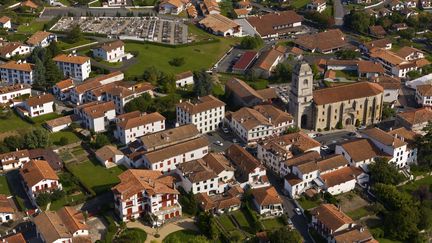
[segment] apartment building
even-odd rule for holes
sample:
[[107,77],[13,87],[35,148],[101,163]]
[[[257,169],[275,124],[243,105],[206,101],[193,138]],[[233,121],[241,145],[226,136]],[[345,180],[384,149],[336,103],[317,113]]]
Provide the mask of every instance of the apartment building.
[[92,90],[111,83],[123,80],[124,79],[124,75],[121,71],[117,71],[104,75],[100,76],[87,80],[87,81],[80,84],[71,89],[70,94],[70,99],[73,104],[79,105],[94,100],[88,100],[87,98],[88,94],[87,93]]
[[112,62],[121,62],[125,56],[124,46],[124,42],[120,40],[116,40],[116,41],[105,43],[100,46],[96,48],[92,49],[93,57],[95,58],[99,58],[105,61]]
[[151,133],[159,132],[165,130],[165,124],[166,118],[157,112],[151,113],[140,113],[138,110],[133,112],[127,113],[117,116],[116,129],[114,133],[115,138],[119,140],[123,144],[128,144],[136,140],[137,138],[145,135]]
[[21,169],[20,168],[20,173],[25,190],[30,199],[34,202],[38,194],[44,192],[51,192],[55,190],[62,190],[62,186],[60,182],[58,177],[55,172],[50,166],[47,161],[43,160],[31,160],[23,165]]
[[61,81],[60,81],[53,86],[52,91],[53,89],[53,94],[60,100],[66,100],[70,99],[70,92],[75,86],[74,81],[71,79],[66,79]]
[[15,98],[17,98],[24,95],[30,95],[31,93],[31,86],[26,84],[11,84],[13,85],[9,85],[0,87],[0,103],[2,104],[6,104],[10,102]]
[[109,123],[114,120],[116,116],[115,107],[114,103],[112,101],[102,102],[95,101],[78,106],[74,109],[74,113],[80,117],[81,121],[81,125],[87,129],[91,130],[95,132],[101,132],[105,131]]
[[83,81],[89,77],[91,71],[91,67],[90,58],[88,57],[82,56],[78,56],[74,54],[60,54],[53,58],[60,70],[63,72],[64,76],[79,81]]
[[86,220],[83,213],[79,211],[72,207],[64,207],[56,211],[46,211],[42,212],[33,218],[33,222],[36,227],[37,237],[43,242],[90,242],[91,240],[89,234],[90,234],[89,227],[86,223]]
[[284,170],[284,164],[283,162],[297,155],[313,151],[320,153],[320,148],[321,144],[317,141],[302,132],[297,132],[289,134],[282,135],[278,137],[270,138],[258,143],[257,148],[257,158],[268,168],[272,169],[274,172],[282,177],[286,175],[286,170]]
[[54,112],[54,105],[55,107],[54,101],[55,99],[53,95],[49,94],[42,94],[44,95],[33,96],[28,98],[28,99],[21,103],[16,105],[15,107],[17,112],[22,116],[36,117]]
[[30,156],[28,150],[16,150],[18,151],[14,151],[6,153],[0,154],[0,156],[1,170],[5,171],[9,171],[9,170],[21,168],[23,164],[29,162],[30,160]]
[[221,194],[228,189],[228,182],[233,180],[234,176],[234,168],[231,166],[229,161],[221,154],[209,153],[202,158],[179,164],[176,169],[175,172],[181,180],[177,184],[183,188],[187,192],[191,192],[194,194],[205,193],[209,195]]
[[141,217],[148,214],[151,221],[152,226],[160,226],[167,220],[179,217],[182,215],[182,209],[178,201],[179,192],[175,188],[174,181],[175,181],[174,177],[168,175],[164,175],[159,171],[135,169],[130,169],[119,175],[120,183],[112,188],[114,196],[114,205],[116,213],[123,222]]
[[10,61],[0,65],[0,71],[1,81],[5,83],[12,84],[29,84],[31,85],[34,81],[35,80],[34,73],[34,65],[29,63],[18,61]]
[[206,133],[215,131],[219,127],[222,122],[225,115],[225,103],[211,95],[202,97],[198,97],[198,99],[193,101],[180,101],[180,103],[176,105],[176,118],[177,124],[181,125],[190,124],[190,123],[194,124],[201,133]]

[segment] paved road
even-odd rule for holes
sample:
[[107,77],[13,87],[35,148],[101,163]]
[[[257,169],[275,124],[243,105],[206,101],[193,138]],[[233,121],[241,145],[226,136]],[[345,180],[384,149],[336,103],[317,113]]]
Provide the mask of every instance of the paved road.
[[351,138],[347,135],[352,131],[344,130],[342,131],[338,131],[322,135],[323,136],[317,137],[314,139],[324,145],[330,145],[338,143],[349,140]]
[[99,9],[82,7],[68,7],[64,8],[54,7],[47,7],[42,14],[42,17],[57,16],[66,16],[71,13],[75,16],[86,16],[89,12],[94,16],[100,16],[115,17],[119,12],[122,16],[126,16],[127,13],[133,12],[136,17],[140,14],[151,15],[158,15],[153,9],[136,9],[132,10],[124,8],[114,8],[116,9],[108,8],[103,8]]
[[293,223],[294,227],[299,231],[303,238],[305,243],[312,243],[314,242],[310,235],[308,231],[308,222],[307,218],[303,215],[298,215],[294,212],[294,208],[296,208],[296,205],[294,200],[288,197],[283,194],[283,185],[279,177],[274,174],[270,171],[269,172],[268,170],[267,175],[271,184],[276,188],[279,194],[283,201],[283,203],[284,209]]
[[334,13],[335,25],[338,26],[343,26],[344,22],[344,17],[346,13],[341,1],[342,0],[334,0]]

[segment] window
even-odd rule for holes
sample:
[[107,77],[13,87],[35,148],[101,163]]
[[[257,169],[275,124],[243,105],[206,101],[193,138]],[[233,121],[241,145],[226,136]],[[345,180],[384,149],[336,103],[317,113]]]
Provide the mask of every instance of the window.
[[303,83],[304,85],[308,85],[308,80],[306,79],[304,79]]

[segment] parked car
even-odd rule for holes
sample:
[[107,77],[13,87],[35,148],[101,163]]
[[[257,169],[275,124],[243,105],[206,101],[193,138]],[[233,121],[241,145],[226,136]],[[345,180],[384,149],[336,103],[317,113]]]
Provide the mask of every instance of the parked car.
[[225,134],[229,133],[229,132],[228,128],[224,127],[222,129],[224,133],[227,133]]
[[295,208],[294,210],[297,215],[302,215],[302,210],[301,212],[300,208]]
[[223,143],[221,141],[217,140],[215,143],[216,145],[223,146]]
[[330,148],[326,145],[322,145],[324,146],[321,146],[321,150],[327,150]]
[[232,142],[234,143],[238,143],[238,140],[235,138],[233,138]]

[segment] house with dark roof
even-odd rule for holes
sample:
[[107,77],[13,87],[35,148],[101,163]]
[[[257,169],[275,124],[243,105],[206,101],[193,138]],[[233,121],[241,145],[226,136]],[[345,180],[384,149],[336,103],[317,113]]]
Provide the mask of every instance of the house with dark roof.
[[256,90],[242,80],[235,78],[228,80],[225,86],[225,91],[229,100],[231,101],[234,106],[241,107],[250,107],[261,104],[270,103],[273,99],[277,98],[276,92],[274,88],[269,88],[260,90]]
[[303,30],[302,25],[303,17],[294,11],[290,10],[288,11],[280,11],[264,14],[265,15],[254,16],[246,18],[247,22],[257,31],[261,38],[266,39],[272,39],[291,34],[294,34]]
[[297,46],[304,50],[312,52],[317,52],[325,54],[331,53],[339,50],[348,46],[349,44],[346,39],[344,34],[338,29],[332,29],[327,31],[314,34],[307,34],[298,36],[294,41]]
[[246,51],[246,52],[242,54],[242,55],[236,62],[233,66],[232,68],[232,72],[234,73],[243,74],[251,67],[254,62],[259,57],[258,52],[254,51]]

